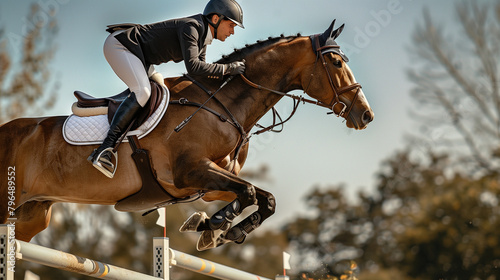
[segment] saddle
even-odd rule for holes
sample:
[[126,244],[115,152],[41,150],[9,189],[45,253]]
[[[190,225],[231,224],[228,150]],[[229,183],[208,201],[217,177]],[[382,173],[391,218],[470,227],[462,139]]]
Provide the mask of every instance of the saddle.
[[[141,148],[137,135],[126,136],[133,152],[131,156],[134,161],[142,181],[142,187],[138,192],[122,199],[115,204],[115,209],[126,212],[131,212],[144,211],[152,209],[156,209],[163,206],[184,201],[191,198],[176,199],[172,196],[161,186],[157,180],[157,175],[152,163],[151,157],[148,151]],[[118,94],[110,97],[96,98],[90,95],[80,91],[75,91],[74,94],[77,99],[75,106],[83,111],[88,110],[95,112],[100,111],[102,115],[102,110],[96,110],[96,108],[107,110],[107,114],[108,122],[111,123],[113,117],[121,103],[127,98],[131,91],[128,89]],[[150,79],[151,89],[151,97],[137,117],[131,130],[134,130],[150,117],[162,103],[163,95],[162,86]]]
[[[108,122],[111,123],[114,115],[120,105],[127,97],[131,93],[130,89],[126,89],[126,90],[116,95],[109,97],[97,98],[80,91],[75,91],[74,94],[77,99],[76,105],[77,109],[88,110],[99,108],[106,110],[107,109]],[[156,82],[150,79],[151,90],[151,94],[150,98],[140,113],[131,129],[134,130],[147,120],[161,104],[163,96],[161,86]],[[103,112],[98,110],[96,111]]]

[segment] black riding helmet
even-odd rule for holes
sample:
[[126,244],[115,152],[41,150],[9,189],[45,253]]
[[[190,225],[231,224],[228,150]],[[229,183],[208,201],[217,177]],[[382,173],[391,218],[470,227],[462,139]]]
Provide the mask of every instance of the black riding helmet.
[[210,0],[206,6],[203,13],[204,16],[208,17],[214,14],[220,15],[219,21],[215,24],[209,20],[209,24],[213,26],[215,30],[215,34],[214,37],[217,38],[217,30],[220,23],[222,19],[226,19],[230,20],[235,23],[238,27],[244,28],[243,23],[243,12],[240,5],[234,0]]

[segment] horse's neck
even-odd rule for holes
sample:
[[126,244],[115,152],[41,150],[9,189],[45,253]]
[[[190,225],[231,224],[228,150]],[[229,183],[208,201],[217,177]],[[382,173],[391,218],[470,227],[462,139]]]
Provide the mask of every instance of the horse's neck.
[[[303,69],[303,61],[309,58],[306,58],[308,52],[313,53],[308,47],[309,38],[297,38],[291,42],[279,44],[262,53],[248,58],[247,67],[245,74],[252,82],[261,86],[281,92],[287,92],[298,89],[302,89],[302,83],[300,75]],[[245,120],[242,124],[245,130],[249,130],[283,97],[281,95],[264,90],[255,89],[244,83],[241,95],[246,103],[241,111],[245,115],[241,117]]]

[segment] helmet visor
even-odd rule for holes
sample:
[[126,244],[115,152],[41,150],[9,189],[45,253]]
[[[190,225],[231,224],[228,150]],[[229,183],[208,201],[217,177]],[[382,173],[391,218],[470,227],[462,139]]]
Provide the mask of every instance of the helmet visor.
[[239,22],[233,19],[228,17],[224,17],[224,18],[229,20],[236,24],[238,26],[244,29],[245,28],[242,23]]

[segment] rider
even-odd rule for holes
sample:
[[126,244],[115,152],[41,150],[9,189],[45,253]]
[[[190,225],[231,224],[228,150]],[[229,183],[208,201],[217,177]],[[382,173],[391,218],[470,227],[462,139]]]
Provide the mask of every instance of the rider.
[[211,0],[206,6],[202,14],[145,25],[133,24],[124,24],[108,26],[107,31],[111,33],[106,40],[104,46],[104,56],[116,74],[130,89],[131,93],[118,108],[111,122],[109,131],[101,146],[94,150],[88,159],[96,168],[110,178],[112,178],[116,167],[112,162],[113,149],[117,141],[149,100],[151,90],[149,79],[153,74],[154,70],[152,66],[171,61],[177,62],[184,61],[188,74],[207,77],[214,79],[222,79],[224,75],[231,75],[242,74],[245,69],[244,62],[235,62],[228,64],[205,63],[206,48],[214,38],[224,42],[233,33],[236,26],[243,28],[243,14],[240,5],[234,0]]

